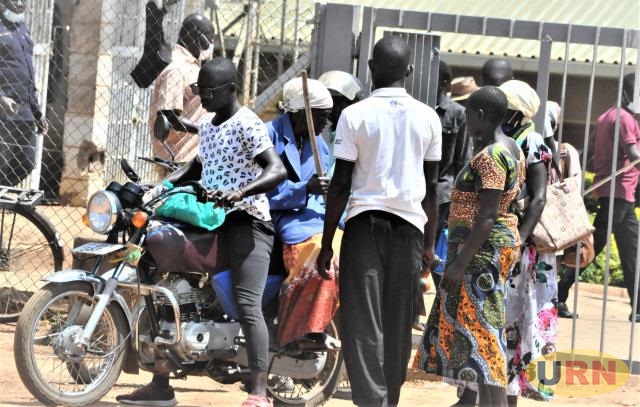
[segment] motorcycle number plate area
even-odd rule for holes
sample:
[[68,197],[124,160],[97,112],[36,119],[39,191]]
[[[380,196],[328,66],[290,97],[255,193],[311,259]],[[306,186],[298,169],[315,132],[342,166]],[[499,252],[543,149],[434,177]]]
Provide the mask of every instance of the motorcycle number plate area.
[[101,256],[116,252],[121,250],[125,248],[125,245],[100,242],[89,242],[73,249],[72,252],[74,254],[81,254],[86,255]]

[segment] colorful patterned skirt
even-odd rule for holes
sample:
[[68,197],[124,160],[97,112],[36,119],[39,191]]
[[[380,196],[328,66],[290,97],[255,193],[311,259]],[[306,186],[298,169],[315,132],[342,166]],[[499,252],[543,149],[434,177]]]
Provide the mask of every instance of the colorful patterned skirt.
[[[504,334],[505,318],[505,282],[517,259],[517,247],[493,247],[484,244],[473,258],[470,266],[458,290],[454,293],[438,289],[416,360],[416,367],[445,378],[449,382],[468,382],[501,387],[507,387],[506,360],[506,342]],[[460,252],[461,244],[449,242],[447,262],[449,265]]]
[[342,231],[337,230],[333,242],[334,255],[330,274],[334,277],[330,280],[323,280],[317,272],[316,261],[321,246],[322,234],[318,234],[299,244],[283,246],[283,255],[285,268],[289,274],[280,291],[277,341],[279,346],[283,347],[299,337],[311,333],[322,333],[334,317],[339,305],[339,287],[338,280],[340,243],[342,239]]
[[554,394],[554,386],[530,382],[528,369],[535,368],[529,364],[542,356],[549,360],[555,359],[558,311],[557,313],[557,270],[555,253],[538,253],[533,246],[527,246],[523,251],[520,261],[518,273],[509,278],[507,290],[506,333],[507,338],[508,374],[507,395],[522,396],[536,400],[550,400]]

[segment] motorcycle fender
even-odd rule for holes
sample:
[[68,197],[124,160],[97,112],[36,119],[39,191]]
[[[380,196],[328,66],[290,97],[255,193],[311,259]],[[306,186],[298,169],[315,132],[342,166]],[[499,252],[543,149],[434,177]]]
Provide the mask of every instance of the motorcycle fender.
[[[70,269],[49,274],[43,277],[42,281],[54,283],[87,282],[92,285],[94,292],[99,291],[104,285],[106,281],[100,277],[82,270]],[[128,305],[125,299],[118,292],[114,292],[112,296],[112,303],[116,303],[126,319],[129,331],[124,334],[130,337],[129,345],[127,346],[128,350],[133,349],[133,345],[136,338],[129,334],[133,329],[133,319]],[[134,352],[127,352],[124,371],[128,373],[137,373],[137,359],[131,364],[129,360],[132,356],[135,358]]]
[[77,281],[90,283],[96,291],[103,287],[106,281],[100,277],[82,270],[74,269],[70,269],[48,274],[41,278],[42,281],[57,283],[77,282]]

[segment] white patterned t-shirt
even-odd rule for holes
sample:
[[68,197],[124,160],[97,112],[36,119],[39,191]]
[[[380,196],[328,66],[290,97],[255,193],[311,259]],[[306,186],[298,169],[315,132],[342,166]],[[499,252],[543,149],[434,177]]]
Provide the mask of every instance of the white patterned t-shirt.
[[[199,154],[202,164],[202,178],[204,186],[209,190],[229,191],[239,189],[256,180],[262,174],[262,169],[256,161],[255,157],[273,146],[264,123],[255,113],[246,107],[242,107],[229,119],[217,127],[210,120],[203,123],[199,130]],[[271,219],[269,211],[268,199],[264,193],[246,197],[226,213],[242,210],[259,219],[267,221]]]

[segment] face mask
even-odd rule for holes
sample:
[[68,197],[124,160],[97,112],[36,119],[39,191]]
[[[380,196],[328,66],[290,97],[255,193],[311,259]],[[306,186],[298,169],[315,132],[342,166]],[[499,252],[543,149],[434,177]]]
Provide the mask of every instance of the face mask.
[[8,9],[4,9],[3,16],[9,21],[15,24],[21,23],[24,22],[25,17],[25,13],[16,13]]
[[203,37],[207,42],[209,44],[207,48],[200,51],[199,57],[198,59],[203,62],[212,59],[214,50],[214,46],[213,43],[209,42],[203,34]]
[[634,103],[633,98],[630,98],[627,93],[623,88],[623,98],[622,102],[623,106],[626,104],[626,108],[632,112],[636,113],[640,113],[640,105]]
[[517,111],[510,111],[511,115],[508,119],[503,122],[501,126],[503,133],[508,136],[511,137],[517,132],[520,127],[521,122],[524,116],[521,112]]

